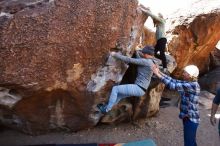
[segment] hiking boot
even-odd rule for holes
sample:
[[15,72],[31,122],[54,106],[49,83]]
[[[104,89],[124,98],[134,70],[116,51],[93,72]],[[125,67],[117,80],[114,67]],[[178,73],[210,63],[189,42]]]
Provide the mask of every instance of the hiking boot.
[[106,114],[107,112],[106,111],[107,105],[103,104],[98,104],[97,107],[101,112],[102,114]]

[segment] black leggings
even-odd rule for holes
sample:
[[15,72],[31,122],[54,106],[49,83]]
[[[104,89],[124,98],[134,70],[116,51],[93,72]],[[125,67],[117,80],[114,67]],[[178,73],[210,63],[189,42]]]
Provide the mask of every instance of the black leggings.
[[[163,68],[167,68],[167,64],[166,60],[165,51],[167,40],[166,38],[159,38],[161,39],[157,40],[157,42],[155,46],[155,57],[160,58],[158,59],[162,60]],[[159,50],[160,54],[158,55],[157,53]]]

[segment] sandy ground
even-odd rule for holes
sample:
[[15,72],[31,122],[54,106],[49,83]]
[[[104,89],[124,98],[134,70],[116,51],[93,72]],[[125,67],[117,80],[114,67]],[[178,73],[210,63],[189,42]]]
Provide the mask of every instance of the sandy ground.
[[[136,125],[129,123],[122,123],[118,125],[99,125],[91,129],[85,130],[75,133],[52,133],[44,135],[36,136],[30,136],[11,130],[7,130],[0,132],[0,146],[13,145],[25,145],[48,144],[52,144],[91,143],[117,143],[148,139],[149,138],[153,139],[158,146],[183,146],[183,140],[182,123],[178,116],[179,109],[175,107],[167,107],[165,108],[161,108],[157,116],[150,119],[138,121]],[[208,115],[211,111],[200,107],[201,122],[198,129],[197,136],[197,140],[198,146],[220,146],[220,142],[217,131],[217,125],[214,127],[210,124]]]

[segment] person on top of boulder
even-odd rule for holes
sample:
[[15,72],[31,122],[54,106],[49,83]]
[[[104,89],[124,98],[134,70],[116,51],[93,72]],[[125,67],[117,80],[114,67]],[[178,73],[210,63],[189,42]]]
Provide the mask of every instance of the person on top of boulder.
[[160,59],[161,59],[163,67],[163,72],[166,73],[168,72],[167,65],[167,61],[165,53],[166,45],[167,41],[165,33],[165,24],[166,22],[161,13],[158,13],[158,16],[157,16],[153,14],[152,13],[147,7],[146,9],[143,5],[139,5],[141,6],[142,13],[143,12],[147,15],[151,17],[153,20],[154,26],[156,27],[156,31],[155,36],[157,41],[155,47],[155,57],[159,58]]

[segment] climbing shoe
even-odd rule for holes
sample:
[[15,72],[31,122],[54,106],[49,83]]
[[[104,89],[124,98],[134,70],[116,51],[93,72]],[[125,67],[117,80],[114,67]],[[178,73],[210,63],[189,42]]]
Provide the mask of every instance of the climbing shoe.
[[106,114],[107,112],[106,111],[107,105],[103,104],[98,104],[97,107],[101,112],[102,114]]

